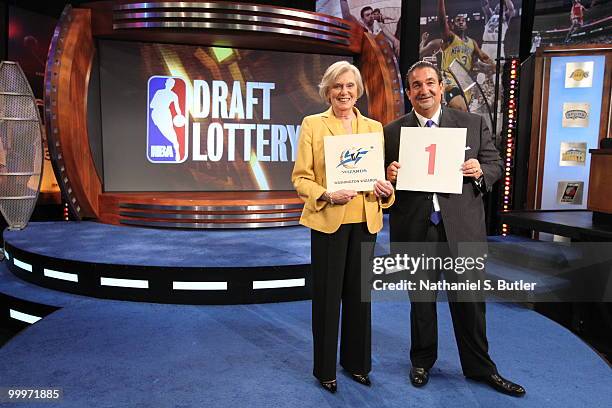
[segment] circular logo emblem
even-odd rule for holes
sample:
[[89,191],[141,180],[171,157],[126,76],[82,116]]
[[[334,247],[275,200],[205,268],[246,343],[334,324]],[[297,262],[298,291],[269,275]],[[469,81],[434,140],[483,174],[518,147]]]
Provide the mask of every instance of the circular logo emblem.
[[570,77],[576,81],[580,81],[589,76],[588,72],[583,70],[584,69],[576,69],[575,72],[574,70],[570,76]]

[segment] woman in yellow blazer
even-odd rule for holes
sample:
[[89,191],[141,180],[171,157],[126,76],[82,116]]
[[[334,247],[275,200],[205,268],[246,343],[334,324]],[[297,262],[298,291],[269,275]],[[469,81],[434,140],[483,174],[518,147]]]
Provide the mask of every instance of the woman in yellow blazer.
[[392,185],[386,180],[377,181],[373,186],[373,192],[356,192],[352,190],[328,191],[326,187],[324,144],[324,136],[380,132],[382,138],[382,125],[377,121],[364,117],[354,105],[358,98],[362,96],[364,88],[359,70],[344,60],[331,65],[326,71],[319,86],[319,94],[331,106],[326,112],[306,117],[302,122],[295,165],[292,175],[292,181],[299,195],[305,203],[300,222],[311,229],[311,260],[313,279],[312,322],[314,353],[314,375],[327,391],[336,392],[336,366],[340,305],[342,301],[342,319],[340,363],[352,376],[355,381],[370,386],[368,374],[371,368],[371,312],[370,303],[361,301],[361,244],[365,242],[375,243],[377,233],[382,227],[382,209],[390,206],[395,198]]

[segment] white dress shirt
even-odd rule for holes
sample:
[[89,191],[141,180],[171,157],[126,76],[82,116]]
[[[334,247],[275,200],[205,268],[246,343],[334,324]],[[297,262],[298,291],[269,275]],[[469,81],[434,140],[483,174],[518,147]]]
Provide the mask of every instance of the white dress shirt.
[[[427,118],[414,111],[415,114],[420,127],[425,127],[428,120],[434,121],[432,127],[439,127],[439,122],[441,111],[441,105],[431,118]],[[437,195],[436,193],[433,193],[432,199],[434,211],[440,211],[440,208]]]

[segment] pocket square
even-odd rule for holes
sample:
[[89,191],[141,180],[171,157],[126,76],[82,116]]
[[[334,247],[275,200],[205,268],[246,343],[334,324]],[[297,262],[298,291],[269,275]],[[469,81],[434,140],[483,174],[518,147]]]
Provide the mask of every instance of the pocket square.
[[470,146],[466,146],[465,149],[465,151],[471,150],[471,147]]

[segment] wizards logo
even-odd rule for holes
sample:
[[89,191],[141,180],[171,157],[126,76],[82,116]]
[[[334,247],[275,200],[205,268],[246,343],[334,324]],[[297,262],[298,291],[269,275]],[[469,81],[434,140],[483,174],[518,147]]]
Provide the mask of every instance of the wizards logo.
[[186,82],[180,78],[164,76],[151,76],[148,81],[147,130],[147,159],[153,163],[183,163],[187,157],[188,142],[187,103],[187,91]]
[[337,167],[342,166],[346,168],[355,168],[357,164],[369,151],[361,147],[357,148],[351,148],[343,151],[340,156],[340,161]]

